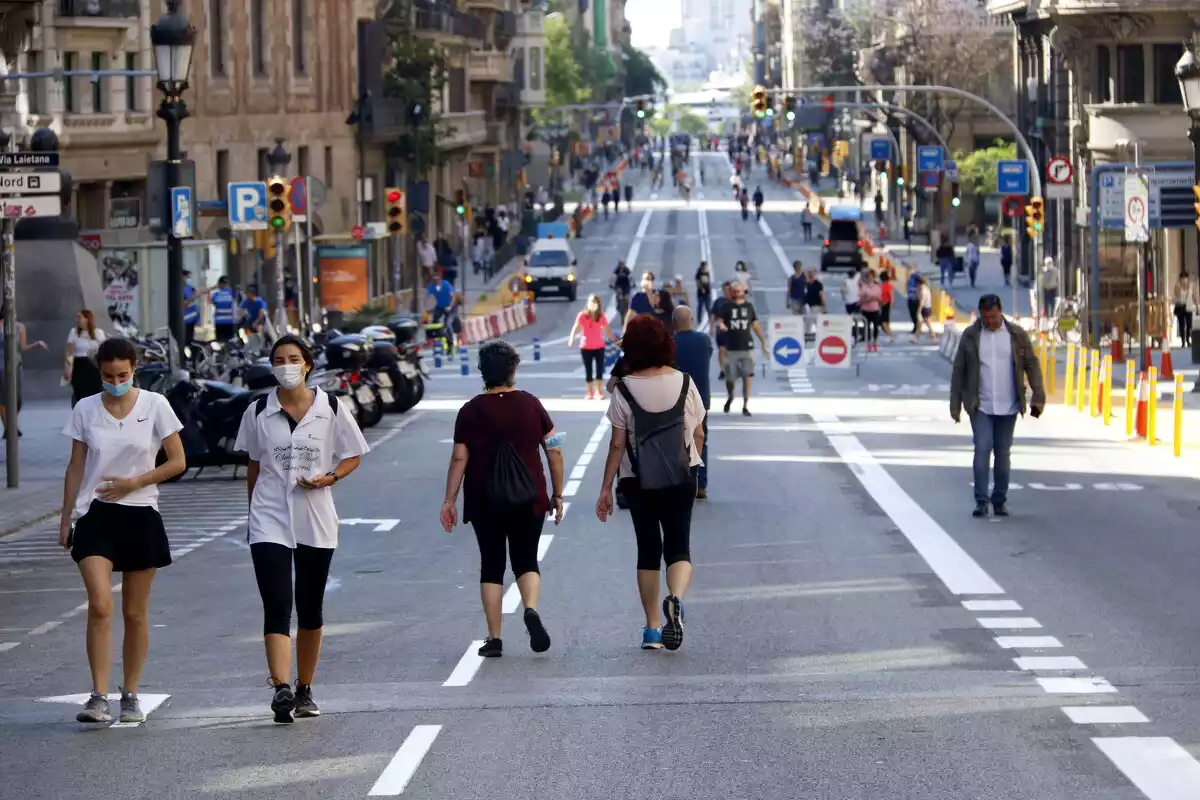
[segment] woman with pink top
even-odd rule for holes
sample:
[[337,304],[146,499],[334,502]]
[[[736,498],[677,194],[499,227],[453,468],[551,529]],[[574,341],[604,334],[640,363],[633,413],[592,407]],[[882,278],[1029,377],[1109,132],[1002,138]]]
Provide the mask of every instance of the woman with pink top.
[[869,269],[861,281],[859,299],[860,309],[866,320],[867,334],[867,352],[878,352],[878,346],[877,342],[881,324],[882,287],[876,280],[876,273]]
[[579,313],[569,334],[567,344],[568,348],[572,347],[576,334],[580,334],[580,350],[583,360],[588,391],[587,399],[604,399],[603,378],[606,340],[615,339],[598,295],[592,294],[588,299],[585,309]]

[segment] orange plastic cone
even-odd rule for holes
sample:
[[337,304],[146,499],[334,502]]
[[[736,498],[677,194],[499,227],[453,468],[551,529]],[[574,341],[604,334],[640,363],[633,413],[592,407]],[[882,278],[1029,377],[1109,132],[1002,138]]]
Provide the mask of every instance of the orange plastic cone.
[[1139,373],[1135,429],[1138,437],[1146,439],[1148,427],[1148,417],[1149,389],[1146,372]]
[[1119,327],[1115,326],[1112,328],[1111,345],[1111,354],[1114,362],[1119,362],[1124,360],[1123,349],[1123,343]]
[[1164,337],[1162,341],[1162,348],[1159,374],[1163,380],[1173,380],[1174,377],[1169,339]]

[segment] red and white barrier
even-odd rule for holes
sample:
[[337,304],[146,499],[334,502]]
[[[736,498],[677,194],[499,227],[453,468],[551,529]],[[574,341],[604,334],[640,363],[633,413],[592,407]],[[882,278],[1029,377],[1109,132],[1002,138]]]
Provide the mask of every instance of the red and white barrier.
[[535,320],[534,303],[528,300],[522,300],[514,305],[488,314],[467,316],[464,321],[463,336],[464,343],[472,344],[491,339],[498,338],[531,324]]

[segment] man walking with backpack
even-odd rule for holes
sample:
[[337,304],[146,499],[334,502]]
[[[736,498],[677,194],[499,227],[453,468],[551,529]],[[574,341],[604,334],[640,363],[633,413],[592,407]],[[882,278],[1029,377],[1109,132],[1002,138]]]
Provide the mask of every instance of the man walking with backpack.
[[[684,599],[691,577],[690,542],[691,514],[696,495],[695,469],[702,465],[704,403],[699,391],[688,375],[672,367],[676,357],[675,343],[661,322],[651,316],[632,319],[623,336],[624,359],[630,372],[617,383],[607,415],[613,427],[595,514],[604,523],[613,512],[613,481],[619,477],[619,490],[628,502],[637,542],[637,585],[645,617],[641,648],[677,650],[683,643]],[[662,601],[661,628],[659,610],[662,564],[666,565],[667,596]]]

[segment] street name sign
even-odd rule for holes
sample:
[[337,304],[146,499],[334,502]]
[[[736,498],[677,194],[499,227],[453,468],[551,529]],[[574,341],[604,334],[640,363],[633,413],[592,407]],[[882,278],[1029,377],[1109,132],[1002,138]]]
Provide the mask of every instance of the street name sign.
[[54,168],[59,166],[59,152],[18,152],[16,153],[0,153],[0,169],[11,169]]
[[61,189],[61,176],[59,172],[12,172],[0,171],[0,195],[57,194]]

